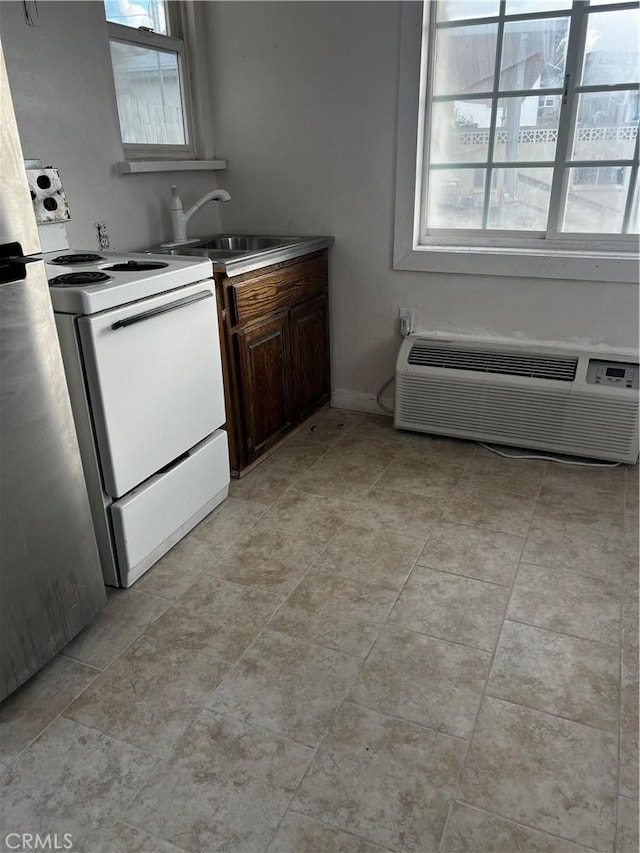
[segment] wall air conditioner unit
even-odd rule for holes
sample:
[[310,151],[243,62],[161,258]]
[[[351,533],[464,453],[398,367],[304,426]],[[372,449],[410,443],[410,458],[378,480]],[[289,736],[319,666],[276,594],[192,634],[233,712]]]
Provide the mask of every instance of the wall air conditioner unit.
[[404,339],[397,359],[394,424],[396,428],[445,435],[566,454],[635,464],[638,457],[639,367],[637,359],[616,354],[589,352],[561,346],[536,347],[488,342],[484,340],[446,340],[411,334]]

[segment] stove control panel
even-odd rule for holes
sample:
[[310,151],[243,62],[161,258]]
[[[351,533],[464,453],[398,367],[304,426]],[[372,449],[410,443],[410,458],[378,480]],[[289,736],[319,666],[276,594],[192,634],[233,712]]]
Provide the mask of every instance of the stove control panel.
[[588,384],[596,384],[622,388],[639,389],[639,364],[630,362],[621,362],[590,359],[587,371],[586,380]]

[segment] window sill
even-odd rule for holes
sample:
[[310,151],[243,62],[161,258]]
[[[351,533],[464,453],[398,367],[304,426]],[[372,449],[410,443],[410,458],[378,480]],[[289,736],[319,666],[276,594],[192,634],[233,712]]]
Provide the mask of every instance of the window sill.
[[143,173],[151,173],[181,171],[198,171],[221,170],[226,169],[227,165],[227,161],[223,159],[218,159],[214,160],[165,160],[151,161],[147,160],[135,161],[122,161],[115,164],[120,175]]
[[393,269],[412,271],[530,278],[561,279],[638,284],[639,263],[637,257],[628,253],[601,254],[555,250],[527,250],[439,245],[422,247],[404,251],[402,247],[395,246]]

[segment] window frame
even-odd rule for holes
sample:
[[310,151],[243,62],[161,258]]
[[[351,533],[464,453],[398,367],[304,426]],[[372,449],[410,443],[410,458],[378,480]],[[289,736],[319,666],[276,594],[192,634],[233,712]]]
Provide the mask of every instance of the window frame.
[[[421,199],[424,171],[428,164],[422,152],[428,152],[427,103],[430,81],[422,58],[427,50],[427,63],[432,59],[435,30],[429,20],[432,4],[427,1],[402,3],[399,88],[394,251],[393,268],[418,271],[444,272],[594,280],[638,282],[637,235],[623,235],[621,240],[604,235],[566,234],[532,238],[530,232],[481,231],[474,235],[454,229],[440,229],[436,235],[421,236],[422,218]],[[574,121],[578,102],[575,96],[570,110],[564,110],[565,134]],[[568,169],[562,171],[563,180],[568,180]],[[560,203],[556,185],[555,204]],[[580,34],[584,40],[586,23]]]
[[184,128],[186,143],[182,145],[126,143],[122,139],[122,133],[114,75],[114,90],[117,112],[118,127],[121,139],[124,157],[128,161],[153,160],[185,160],[196,159],[197,142],[191,81],[192,75],[189,60],[189,53],[184,36],[185,22],[180,5],[168,0],[165,5],[168,34],[157,33],[145,28],[131,27],[113,22],[107,20],[109,52],[111,58],[111,41],[154,50],[175,53],[177,57]]

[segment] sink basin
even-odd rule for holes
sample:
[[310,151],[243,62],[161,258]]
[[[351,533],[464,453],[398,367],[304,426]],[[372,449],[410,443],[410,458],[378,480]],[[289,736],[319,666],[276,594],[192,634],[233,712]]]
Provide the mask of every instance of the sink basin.
[[231,258],[284,248],[303,242],[307,238],[299,237],[252,235],[223,234],[209,237],[191,239],[184,243],[166,244],[154,251],[166,254],[179,255],[199,255],[215,258]]
[[210,249],[243,253],[261,251],[277,248],[297,242],[298,238],[275,237],[250,235],[218,235],[218,236],[199,241],[194,244],[194,248]]
[[214,269],[236,275],[271,264],[278,263],[325,248],[333,244],[333,237],[283,236],[227,233],[190,239],[183,243],[167,243],[146,251],[150,254],[205,257],[212,260]]
[[199,244],[191,243],[173,246],[163,246],[152,250],[152,254],[169,254],[175,256],[198,256],[221,260],[240,257],[248,253],[236,250],[206,248]]

